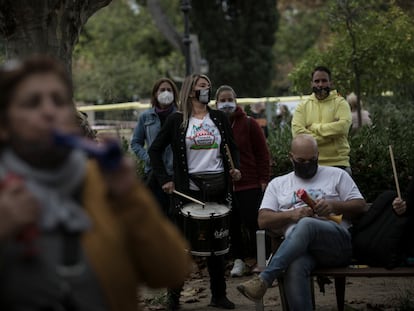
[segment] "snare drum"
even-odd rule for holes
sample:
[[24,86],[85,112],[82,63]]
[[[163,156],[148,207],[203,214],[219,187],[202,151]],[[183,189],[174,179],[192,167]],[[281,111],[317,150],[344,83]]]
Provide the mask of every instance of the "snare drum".
[[204,206],[194,203],[187,204],[182,207],[181,212],[183,219],[183,228],[184,234],[190,243],[192,249],[191,253],[196,256],[201,256],[222,255],[228,253],[229,249],[229,216],[230,210],[227,206],[209,202]]

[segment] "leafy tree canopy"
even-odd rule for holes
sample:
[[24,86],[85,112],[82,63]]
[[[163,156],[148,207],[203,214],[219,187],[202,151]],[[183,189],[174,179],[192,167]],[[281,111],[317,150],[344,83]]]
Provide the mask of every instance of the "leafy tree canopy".
[[275,34],[278,18],[275,0],[263,0],[251,1],[247,0],[237,1],[227,0],[229,1],[192,1],[192,9],[191,13],[192,27],[191,31],[198,34],[201,48],[209,63],[210,71],[209,75],[215,86],[226,84],[232,85],[239,96],[264,96],[270,94],[270,86],[273,76],[273,57],[272,48],[275,41]]
[[290,3],[285,9],[279,8],[281,13],[279,25],[276,34],[276,43],[273,48],[273,53],[275,56],[275,63],[274,74],[271,88],[275,90],[275,95],[281,96],[290,94],[289,88],[291,84],[288,78],[288,74],[292,71],[294,66],[318,43],[318,39],[323,42],[328,30],[325,22],[326,17],[322,10],[324,6],[310,7],[304,8],[299,3],[295,6]]
[[74,61],[73,74],[76,87],[75,99],[91,102],[103,103],[129,101],[143,97],[149,97],[154,81],[163,76],[169,75],[171,71],[180,70],[183,66],[183,58],[180,52],[173,50],[155,27],[151,17],[144,6],[131,6],[130,1],[123,1],[119,0],[111,3],[108,7],[101,10],[90,19],[82,33],[74,54]]
[[294,85],[294,91],[301,93],[310,93],[310,74],[313,68],[318,65],[326,65],[332,69],[334,81],[339,92],[345,94],[354,90],[356,77],[355,66],[357,66],[361,84],[361,93],[367,96],[380,94],[384,92],[390,91],[397,95],[406,95],[411,92],[414,73],[414,49],[412,49],[414,37],[414,22],[403,10],[392,1],[382,1],[332,0],[326,13],[332,33],[327,38],[327,43],[324,50],[315,48],[308,52],[290,75]]

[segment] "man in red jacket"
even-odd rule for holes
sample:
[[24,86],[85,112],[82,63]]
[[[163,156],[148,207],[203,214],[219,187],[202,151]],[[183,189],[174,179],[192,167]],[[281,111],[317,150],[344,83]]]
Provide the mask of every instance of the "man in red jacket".
[[[262,130],[257,122],[252,118],[247,116],[241,107],[237,106],[236,99],[236,94],[230,86],[223,85],[219,87],[216,93],[216,107],[228,115],[233,132],[233,135],[240,152],[240,170],[242,173],[242,179],[234,183],[234,202],[231,217],[231,240],[233,256],[235,260],[233,268],[231,271],[231,276],[242,276],[248,270],[243,260],[248,257],[255,257],[256,252],[255,233],[258,228],[257,220],[258,216],[258,211],[263,195],[264,190],[269,180],[270,170],[270,156],[265,137]],[[245,227],[247,241],[243,240],[243,236],[242,231]]]

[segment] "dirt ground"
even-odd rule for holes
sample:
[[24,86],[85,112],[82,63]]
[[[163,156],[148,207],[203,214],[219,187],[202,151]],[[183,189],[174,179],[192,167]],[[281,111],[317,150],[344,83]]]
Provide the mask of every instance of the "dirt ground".
[[[400,310],[414,310],[414,277],[408,278],[348,278],[347,283],[345,297],[346,310],[358,310],[362,311],[369,310],[383,311]],[[210,300],[209,281],[208,274],[202,262],[194,266],[194,271],[191,277],[186,282],[180,298],[181,310],[213,311],[218,309],[207,306]],[[255,304],[244,297],[237,291],[236,286],[240,283],[248,279],[252,276],[246,276],[235,278],[227,276],[227,294],[229,299],[234,302],[236,306],[235,310],[247,311],[248,310],[255,310]],[[157,290],[153,290],[143,287],[140,291],[140,302],[144,310],[164,310],[163,304],[165,300],[166,289]],[[325,286],[325,294],[319,293],[319,287],[315,283],[315,296],[316,310],[327,311],[336,310],[335,290],[333,283]],[[269,289],[264,297],[264,311],[277,311],[282,310],[280,303],[279,292],[277,285]],[[409,302],[410,307],[403,309],[402,306],[404,302]]]

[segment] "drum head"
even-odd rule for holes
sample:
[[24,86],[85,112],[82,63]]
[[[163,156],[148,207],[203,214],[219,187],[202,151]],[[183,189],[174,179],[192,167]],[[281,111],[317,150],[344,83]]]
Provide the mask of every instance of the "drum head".
[[207,202],[205,206],[199,204],[193,203],[187,204],[182,207],[181,212],[184,216],[188,216],[192,218],[199,219],[207,219],[213,217],[225,216],[230,212],[230,208],[225,205],[220,204],[212,202]]

